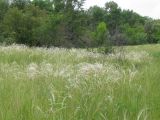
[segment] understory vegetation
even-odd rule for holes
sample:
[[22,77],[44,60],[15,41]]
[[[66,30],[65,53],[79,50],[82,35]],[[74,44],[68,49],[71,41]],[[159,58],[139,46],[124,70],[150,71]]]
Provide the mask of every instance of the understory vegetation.
[[107,55],[96,52],[97,51],[91,52],[85,49],[46,48],[41,48],[35,47],[29,48],[22,45],[14,45],[10,46],[1,46],[0,49],[0,119],[3,120],[74,120],[159,120],[160,116],[160,80],[159,82],[160,74],[159,75],[160,67],[160,45],[125,46],[122,54],[119,47],[114,48],[114,52]]

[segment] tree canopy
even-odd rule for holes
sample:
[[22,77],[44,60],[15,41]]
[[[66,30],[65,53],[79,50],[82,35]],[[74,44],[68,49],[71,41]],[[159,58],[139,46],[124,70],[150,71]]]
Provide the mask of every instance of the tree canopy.
[[155,20],[151,18],[142,16],[130,10],[122,10],[118,5],[118,4],[112,1],[105,4],[103,8],[98,6],[93,6],[86,10],[83,7],[85,0],[0,0],[0,43],[10,44],[14,43],[21,44],[25,44],[31,46],[48,46],[69,47],[82,47],[103,46],[107,44],[106,40],[110,41],[114,45],[120,44],[127,45],[131,45],[152,43],[156,43],[160,42],[160,20]]

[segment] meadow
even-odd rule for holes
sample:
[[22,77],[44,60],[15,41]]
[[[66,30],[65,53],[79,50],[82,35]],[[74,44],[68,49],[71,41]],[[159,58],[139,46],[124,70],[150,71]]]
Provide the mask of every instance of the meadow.
[[1,46],[0,49],[0,120],[159,120],[160,118],[160,45],[155,45],[126,46],[122,50],[116,47],[113,53],[106,55],[101,53],[89,51],[85,49],[77,49],[51,48],[31,48],[21,45]]

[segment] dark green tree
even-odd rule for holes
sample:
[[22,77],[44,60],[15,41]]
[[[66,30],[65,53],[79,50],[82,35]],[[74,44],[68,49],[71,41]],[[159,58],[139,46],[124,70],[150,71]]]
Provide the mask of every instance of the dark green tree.
[[118,6],[118,4],[112,1],[111,2],[107,2],[105,5],[105,9],[107,14],[106,17],[106,21],[108,25],[109,30],[111,35],[113,35],[119,30],[119,26],[121,22],[121,10]]
[[[58,18],[63,18],[58,21],[56,20],[59,23],[56,26],[55,22],[54,23],[54,27],[55,29],[55,25],[58,29],[57,28],[56,32],[58,35],[58,30],[60,30],[63,34],[63,38],[60,39],[65,39],[69,44],[68,43],[68,47],[77,46],[77,47],[82,45],[83,44],[80,37],[81,37],[84,23],[82,5],[83,7],[84,0],[78,1],[80,0],[55,0],[53,1],[54,5],[54,16],[58,16]],[[54,21],[57,18],[53,18],[53,22]]]
[[32,4],[39,7],[41,9],[51,12],[53,12],[54,8],[54,5],[52,0],[32,0]]
[[16,7],[19,9],[23,9],[28,5],[30,4],[30,0],[12,0],[11,1],[10,0],[11,6]]
[[156,40],[154,34],[156,32],[156,28],[152,20],[148,20],[147,22],[146,20],[145,27],[145,31],[147,35],[147,42],[150,43],[156,43]]
[[[40,34],[41,36],[42,32],[39,32],[43,30],[41,26],[44,24],[45,24],[45,20],[47,17],[46,13],[38,8],[33,6],[29,6],[22,11],[15,7],[16,8],[10,8],[6,14],[4,18],[3,27],[4,25],[5,35],[6,37],[11,36],[12,36],[16,43],[22,44],[26,44],[30,46],[40,46],[42,41],[38,40]],[[34,33],[37,33],[37,29],[39,33],[38,35]],[[42,29],[39,29],[40,28]]]
[[89,17],[89,21],[91,29],[96,29],[96,26],[100,23],[98,22],[105,21],[105,10],[104,9],[97,6],[92,6],[94,7],[90,7],[88,11],[87,12],[87,13]]
[[3,19],[3,18],[9,7],[9,1],[5,0],[0,0],[0,23]]

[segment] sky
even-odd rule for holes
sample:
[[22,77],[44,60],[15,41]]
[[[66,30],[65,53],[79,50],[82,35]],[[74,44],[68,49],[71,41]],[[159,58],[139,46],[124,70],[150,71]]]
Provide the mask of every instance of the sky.
[[85,6],[83,7],[88,8],[91,6],[96,5],[97,5],[101,7],[104,7],[104,4],[109,1],[115,1],[119,6],[120,7],[123,9],[129,9],[134,11],[143,16],[147,16],[151,17],[155,19],[160,19],[160,0],[86,0]]

